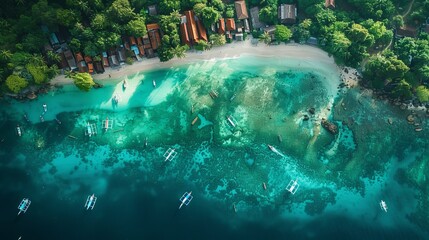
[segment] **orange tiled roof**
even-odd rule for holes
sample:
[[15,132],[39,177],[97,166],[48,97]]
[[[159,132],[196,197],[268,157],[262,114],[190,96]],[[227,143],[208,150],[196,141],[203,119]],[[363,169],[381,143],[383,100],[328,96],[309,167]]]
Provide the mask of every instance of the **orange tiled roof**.
[[160,28],[158,24],[156,23],[152,23],[154,24],[147,24],[147,31],[154,30],[158,30]]
[[200,19],[199,21],[198,19],[197,23],[198,29],[200,36],[200,38],[206,41],[208,41],[207,34],[206,35],[206,30],[203,25]]
[[225,32],[225,23],[223,18],[222,18],[220,19],[219,20],[219,26],[218,33],[220,34],[224,34]]
[[185,15],[187,20],[187,26],[189,33],[190,40],[194,41],[192,42],[196,42],[199,40],[198,35],[197,29],[194,17],[194,15],[193,11],[185,11]]
[[226,23],[226,27],[227,31],[232,31],[236,29],[235,22],[233,18],[228,18]]

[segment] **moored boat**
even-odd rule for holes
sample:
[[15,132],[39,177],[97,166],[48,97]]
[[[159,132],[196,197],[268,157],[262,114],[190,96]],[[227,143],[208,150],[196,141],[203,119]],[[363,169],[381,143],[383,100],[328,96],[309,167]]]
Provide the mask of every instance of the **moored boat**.
[[386,202],[382,200],[381,200],[379,204],[380,204],[381,209],[385,211],[386,213],[388,209]]
[[18,136],[21,137],[22,135],[22,131],[20,126],[18,125],[17,124],[16,131]]
[[183,205],[189,205],[189,204],[193,198],[192,193],[192,191],[188,192],[190,193],[186,192],[185,192],[179,200],[181,203],[179,207],[180,210]]
[[26,212],[28,209],[31,203],[31,202],[28,198],[24,198],[21,202],[18,207],[19,212],[18,213],[19,216],[21,212],[26,213]]
[[94,194],[91,195],[90,194],[87,198],[86,202],[84,206],[86,209],[87,210],[91,209],[91,211],[94,207],[97,200],[97,196],[96,198]]
[[128,84],[126,79],[124,79],[123,84],[123,89],[125,90],[127,88]]

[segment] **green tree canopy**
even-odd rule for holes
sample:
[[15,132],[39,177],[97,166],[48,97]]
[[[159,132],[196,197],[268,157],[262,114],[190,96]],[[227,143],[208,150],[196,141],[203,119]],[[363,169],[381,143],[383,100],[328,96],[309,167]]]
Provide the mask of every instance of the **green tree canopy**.
[[175,10],[180,10],[180,0],[160,0],[159,3],[158,7],[160,14],[164,15],[168,15],[169,14]]
[[127,23],[126,27],[128,35],[134,36],[137,37],[143,36],[147,34],[147,31],[145,23],[145,19],[142,17],[138,17]]
[[59,24],[64,26],[68,28],[72,28],[76,22],[80,21],[80,15],[75,11],[71,9],[57,9],[56,12],[56,19]]
[[28,82],[23,78],[17,75],[13,74],[14,75],[11,75],[7,78],[5,83],[9,90],[13,92],[14,93],[18,93],[24,88],[28,85]]
[[213,46],[221,46],[226,44],[226,39],[225,35],[221,34],[223,35],[217,34],[211,34],[209,38],[210,41]]
[[128,22],[136,17],[136,13],[134,13],[134,9],[133,8],[132,9],[128,0],[115,0],[112,4],[108,10],[112,19],[116,22],[122,23],[124,24]]
[[379,54],[371,56],[368,60],[365,66],[365,71],[363,72],[364,76],[372,82],[374,87],[380,88],[384,86],[385,83],[391,82],[395,79],[402,79],[409,70],[409,68],[405,65],[403,61],[399,60],[394,54],[388,52],[381,55]]
[[425,103],[429,101],[429,89],[426,87],[422,85],[416,88],[416,93],[417,97],[420,102]]
[[39,66],[37,66],[34,64],[30,64],[32,63],[26,65],[26,67],[27,71],[31,74],[33,78],[35,83],[37,84],[41,84],[47,81],[47,77],[45,73],[44,72],[43,67]]
[[412,87],[406,80],[402,79],[403,80],[399,81],[392,91],[393,96],[402,98],[403,99],[409,99],[412,97],[412,93],[411,91]]
[[203,24],[208,28],[210,28],[211,25],[217,22],[220,18],[220,13],[212,7],[204,7],[202,11],[201,16]]
[[74,83],[80,90],[88,92],[95,84],[92,77],[89,73],[77,73],[70,76],[74,81]]
[[282,42],[288,42],[292,36],[292,34],[291,30],[287,27],[283,25],[276,25],[275,28],[275,37],[277,41]]
[[293,38],[295,42],[304,43],[311,37],[310,33],[309,29],[310,29],[312,23],[311,19],[306,19],[293,28]]
[[259,15],[260,21],[261,21],[267,24],[275,24],[278,22],[277,17],[277,7],[275,6],[269,5],[267,6],[266,6],[261,9],[260,8]]

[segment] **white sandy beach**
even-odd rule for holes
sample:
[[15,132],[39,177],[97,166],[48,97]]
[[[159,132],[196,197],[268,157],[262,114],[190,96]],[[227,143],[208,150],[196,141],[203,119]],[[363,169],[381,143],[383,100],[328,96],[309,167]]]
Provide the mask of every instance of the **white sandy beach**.
[[[268,46],[262,43],[258,43],[257,45],[252,44],[250,40],[240,42],[235,42],[219,47],[215,47],[210,50],[202,52],[192,50],[187,52],[186,57],[181,59],[175,58],[167,62],[160,62],[159,58],[144,59],[140,62],[135,62],[131,65],[123,65],[122,67],[113,69],[109,68],[102,74],[97,74],[93,75],[94,80],[120,79],[125,76],[147,70],[159,68],[166,68],[204,60],[228,58],[236,58],[242,55],[251,55],[265,57],[284,57],[288,59],[307,60],[313,60],[333,70],[339,70],[332,57],[329,57],[327,53],[316,47],[306,45],[294,44],[284,44],[273,46]],[[60,75],[50,81],[53,84],[68,84],[72,83],[72,80],[65,77],[65,75]],[[318,67],[313,65],[316,69]]]

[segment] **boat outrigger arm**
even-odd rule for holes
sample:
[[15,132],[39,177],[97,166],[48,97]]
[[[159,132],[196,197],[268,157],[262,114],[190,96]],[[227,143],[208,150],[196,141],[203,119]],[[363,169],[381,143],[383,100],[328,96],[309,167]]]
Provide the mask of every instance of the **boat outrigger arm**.
[[96,198],[94,194],[91,195],[90,194],[87,198],[86,202],[84,206],[86,209],[87,210],[91,209],[92,211],[94,207],[97,200],[97,196]]
[[288,185],[287,184],[286,190],[293,194],[295,194],[299,187],[299,185],[297,181],[298,180],[291,180]]
[[185,192],[180,199],[179,199],[181,203],[179,207],[180,210],[183,205],[189,205],[189,204],[193,198],[194,197],[190,194],[192,194],[192,190],[191,192]]
[[164,153],[163,157],[164,155],[165,159],[164,161],[172,161],[175,157],[177,154],[178,153],[174,150],[176,149],[170,148]]

